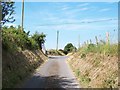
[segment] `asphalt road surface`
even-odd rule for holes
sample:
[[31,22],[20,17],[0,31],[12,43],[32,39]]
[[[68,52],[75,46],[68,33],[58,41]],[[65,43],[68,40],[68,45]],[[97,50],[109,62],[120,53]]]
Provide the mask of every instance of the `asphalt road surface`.
[[21,87],[19,88],[80,88],[78,83],[72,71],[66,62],[67,57],[65,56],[52,56],[48,58],[50,59],[49,60],[43,64],[43,65],[39,67],[33,75],[34,76],[32,76],[28,79],[23,82]]

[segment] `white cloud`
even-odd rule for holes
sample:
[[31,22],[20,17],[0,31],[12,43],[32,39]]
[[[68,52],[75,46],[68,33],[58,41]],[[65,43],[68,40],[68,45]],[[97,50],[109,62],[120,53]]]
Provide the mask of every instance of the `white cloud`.
[[67,10],[68,8],[69,7],[65,7],[60,10]]
[[67,10],[71,7],[68,6],[63,6],[61,10]]
[[88,3],[84,3],[77,6],[78,7],[88,6],[90,4]]
[[90,9],[88,8],[80,8],[80,10],[84,11]]
[[63,15],[67,15],[69,17],[73,17],[77,15],[79,11],[80,14],[80,11],[85,11],[89,9],[90,9],[90,7],[88,8],[89,3],[82,3],[84,4],[80,4],[76,6],[72,7],[65,5],[61,8]]
[[108,8],[103,8],[105,9],[101,9],[100,12],[110,11],[112,9]]

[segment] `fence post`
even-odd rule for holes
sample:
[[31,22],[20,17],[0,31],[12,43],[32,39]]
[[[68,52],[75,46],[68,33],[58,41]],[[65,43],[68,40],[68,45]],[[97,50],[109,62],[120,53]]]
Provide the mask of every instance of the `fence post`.
[[90,38],[90,44],[92,44],[92,40]]
[[109,36],[109,32],[106,32],[106,44],[109,45],[110,43]]
[[87,44],[88,46],[89,42],[87,39]]
[[98,40],[97,36],[95,36],[96,42],[97,46],[98,44]]

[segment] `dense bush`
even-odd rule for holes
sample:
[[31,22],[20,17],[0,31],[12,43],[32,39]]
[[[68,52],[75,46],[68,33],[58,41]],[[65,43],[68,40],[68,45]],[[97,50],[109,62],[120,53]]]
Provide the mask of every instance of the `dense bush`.
[[[7,28],[9,27],[3,27],[2,30],[2,47],[6,50],[11,50],[9,51],[13,50],[13,51],[19,48],[24,49],[36,49],[40,48],[41,44],[45,42],[44,40],[45,36],[43,37],[44,34],[43,33],[41,34],[35,34],[31,37],[29,37],[29,32],[26,33],[25,31],[21,31],[21,27],[19,26],[18,28],[11,26],[12,27]],[[38,42],[36,39],[35,37],[34,39],[35,36],[40,38],[38,39],[42,41],[43,42]]]

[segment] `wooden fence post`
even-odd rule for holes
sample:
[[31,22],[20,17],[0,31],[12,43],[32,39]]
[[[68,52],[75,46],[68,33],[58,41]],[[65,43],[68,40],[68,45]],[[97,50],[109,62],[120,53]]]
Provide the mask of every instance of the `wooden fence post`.
[[90,44],[92,44],[92,40],[90,38]]
[[95,36],[96,42],[97,46],[98,44],[98,40],[97,36]]
[[109,36],[109,32],[106,32],[106,44],[109,45],[110,43]]

